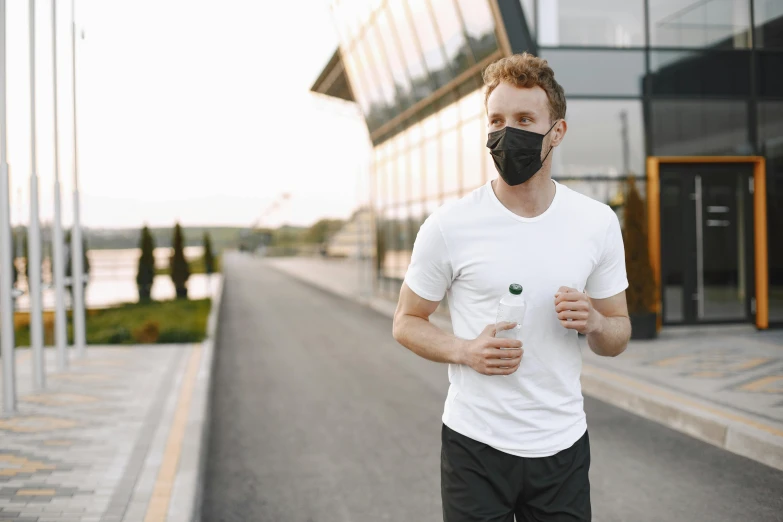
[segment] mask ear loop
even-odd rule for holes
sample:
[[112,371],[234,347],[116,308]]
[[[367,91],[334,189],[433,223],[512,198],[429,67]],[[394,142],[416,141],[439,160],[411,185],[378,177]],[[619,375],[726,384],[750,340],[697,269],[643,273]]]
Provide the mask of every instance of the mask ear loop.
[[[541,161],[542,165],[546,160],[549,155],[552,151],[554,147],[550,145],[550,151],[548,151],[544,158]],[[548,135],[554,127],[559,121],[559,119],[555,121],[555,122],[544,136]]]

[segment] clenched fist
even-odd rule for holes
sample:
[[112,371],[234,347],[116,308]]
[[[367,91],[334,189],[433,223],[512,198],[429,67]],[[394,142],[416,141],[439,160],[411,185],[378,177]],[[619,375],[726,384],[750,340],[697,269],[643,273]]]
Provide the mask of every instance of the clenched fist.
[[485,375],[510,375],[518,369],[523,353],[521,340],[497,338],[494,336],[498,330],[507,330],[515,327],[517,323],[500,323],[499,325],[489,324],[475,340],[465,340],[461,346],[460,362]]

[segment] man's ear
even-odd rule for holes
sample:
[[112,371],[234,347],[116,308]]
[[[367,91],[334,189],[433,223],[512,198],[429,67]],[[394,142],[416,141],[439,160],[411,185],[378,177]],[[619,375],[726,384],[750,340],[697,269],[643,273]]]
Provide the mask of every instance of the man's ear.
[[551,145],[552,147],[556,147],[561,143],[565,136],[567,129],[567,124],[565,119],[560,119],[557,123],[553,129],[553,135]]

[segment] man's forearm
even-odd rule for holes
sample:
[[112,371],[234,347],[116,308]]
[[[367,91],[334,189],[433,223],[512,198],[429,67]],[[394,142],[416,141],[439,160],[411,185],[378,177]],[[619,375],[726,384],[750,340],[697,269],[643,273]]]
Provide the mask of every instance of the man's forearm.
[[588,345],[594,353],[600,356],[606,356],[613,357],[619,355],[626,349],[631,333],[630,319],[624,316],[612,317],[608,317],[602,316],[602,327],[597,331],[587,334]]
[[423,358],[436,362],[456,364],[461,364],[461,348],[463,340],[442,330],[427,320],[416,316],[399,314],[395,319],[393,333],[395,339],[401,344]]

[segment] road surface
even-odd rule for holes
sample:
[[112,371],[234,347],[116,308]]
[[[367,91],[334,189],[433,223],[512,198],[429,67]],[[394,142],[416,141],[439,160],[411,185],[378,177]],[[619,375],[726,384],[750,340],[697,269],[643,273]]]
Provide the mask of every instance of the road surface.
[[[217,339],[212,419],[203,508],[204,522],[370,522],[374,521],[431,522],[441,521],[439,478],[441,412],[448,385],[445,366],[422,360],[397,344],[391,337],[391,321],[380,314],[297,281],[270,268],[251,256],[225,255],[225,287]],[[783,473],[701,442],[588,397],[585,403],[592,447],[591,481],[594,522],[742,522],[783,520]]]

